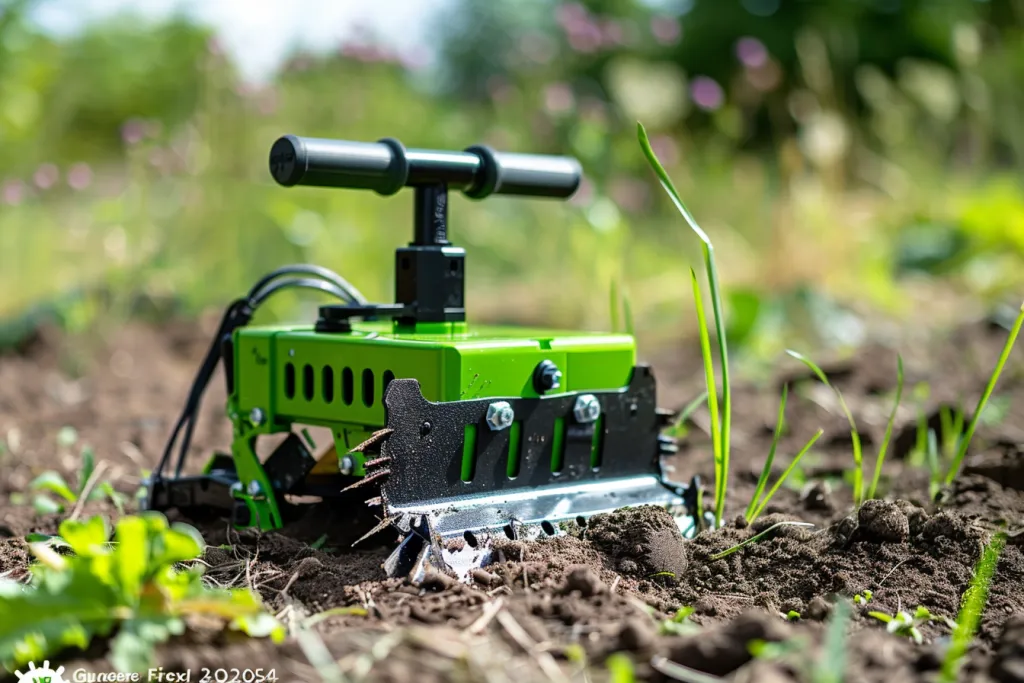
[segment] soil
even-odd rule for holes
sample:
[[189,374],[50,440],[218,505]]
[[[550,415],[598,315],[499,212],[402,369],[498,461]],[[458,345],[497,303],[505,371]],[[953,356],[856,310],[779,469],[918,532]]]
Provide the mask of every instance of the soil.
[[[382,567],[388,547],[351,548],[323,532],[345,528],[345,511],[327,511],[319,524],[276,533],[235,532],[222,523],[197,523],[209,545],[203,558],[212,582],[253,587],[283,620],[344,607],[303,635],[276,646],[267,640],[191,633],[160,648],[159,663],[167,671],[191,671],[195,681],[203,668],[275,669],[279,681],[359,680],[392,681],[629,680],[612,674],[626,660],[639,681],[694,680],[694,671],[735,681],[815,681],[815,666],[843,670],[843,681],[936,681],[954,621],[982,550],[998,530],[1008,533],[977,634],[957,680],[1024,682],[1024,510],[1024,352],[1015,349],[993,397],[1000,414],[980,425],[961,476],[931,499],[928,468],[913,460],[919,414],[936,430],[941,426],[940,406],[974,406],[1006,339],[1006,330],[981,321],[904,347],[906,387],[877,496],[856,510],[852,504],[850,430],[833,394],[793,359],[781,363],[769,383],[733,379],[733,447],[725,527],[683,541],[665,510],[646,506],[597,516],[569,535],[532,542],[501,541],[495,563],[475,573],[469,585],[432,573],[419,584],[385,577]],[[128,325],[88,348],[42,329],[34,341],[0,358],[0,495],[0,574],[24,579],[29,560],[24,534],[55,531],[62,515],[38,515],[18,494],[43,470],[55,469],[75,480],[82,443],[92,447],[107,479],[131,495],[162,450],[216,322],[206,320],[153,326]],[[861,431],[866,486],[871,479],[896,389],[896,351],[876,344],[841,359],[818,359],[850,408]],[[781,385],[790,384],[787,418],[771,482],[820,426],[825,433],[752,525],[742,519],[771,443]],[[663,407],[678,409],[704,388],[695,343],[692,356],[654,357]],[[676,481],[698,475],[710,486],[714,474],[705,412],[697,411],[677,455],[666,463]],[[224,390],[219,376],[209,390],[193,441],[194,464],[228,445],[231,430],[222,412]],[[872,613],[914,612],[920,605],[936,618],[919,625],[920,641],[890,632]],[[88,652],[67,652],[59,660],[67,672],[112,670],[100,642]],[[851,609],[842,661],[824,640],[840,600]],[[69,425],[79,434],[76,446],[59,445],[56,434]],[[82,513],[116,515],[109,505],[91,502]],[[762,532],[766,535],[730,554],[725,551]],[[850,599],[871,592],[866,605]],[[757,646],[774,646],[754,657]]]

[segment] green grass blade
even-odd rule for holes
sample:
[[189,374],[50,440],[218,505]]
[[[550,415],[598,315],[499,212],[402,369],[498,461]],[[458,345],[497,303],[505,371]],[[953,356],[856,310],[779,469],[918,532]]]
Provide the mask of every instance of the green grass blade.
[[988,598],[989,587],[1001,554],[1006,542],[1005,534],[1000,533],[985,547],[974,572],[970,586],[964,594],[950,644],[941,666],[940,679],[943,683],[952,683],[957,680],[962,661],[976,632]]
[[716,526],[721,526],[721,508],[724,504],[724,479],[727,474],[722,471],[721,442],[721,430],[713,361],[711,354],[709,332],[703,305],[702,295],[695,271],[690,267],[691,279],[698,322],[701,350],[704,367],[708,404],[711,422],[711,436],[713,448],[715,468],[715,508]]
[[678,416],[671,430],[672,434],[679,434],[684,428],[685,424],[699,407],[708,400],[708,390],[705,389],[701,394],[686,404]]
[[808,522],[788,521],[781,521],[771,526],[752,537],[728,549],[710,557],[710,561],[716,561],[736,552],[748,545],[758,541],[777,528],[784,526],[814,527],[814,525]]
[[854,419],[841,393],[828,379],[820,367],[807,357],[793,350],[787,349],[788,354],[804,363],[820,380],[834,392],[850,425],[853,448],[853,455],[855,463],[854,484],[854,504],[859,506],[863,499],[863,481],[862,450],[860,436]]
[[804,446],[797,454],[778,480],[765,496],[754,512],[751,521],[757,518],[777,491],[795,468],[799,462],[806,453],[821,436],[825,431],[819,428],[815,434]]
[[897,389],[896,396],[892,411],[889,418],[883,440],[879,451],[871,484],[868,492],[866,498],[871,499],[875,497],[882,467],[891,438],[895,419],[900,404],[904,383],[904,368],[902,358],[899,354],[897,357]]
[[748,523],[752,521],[752,514],[758,503],[764,491],[770,472],[784,425],[784,416],[788,393],[788,384],[784,384],[778,411],[777,421],[770,449],[758,481],[756,489],[748,505],[745,516]]
[[1012,349],[1019,332],[1024,321],[1024,303],[1022,303],[1020,310],[995,367],[990,377],[983,393],[973,414],[966,433],[961,440],[954,460],[945,478],[945,485],[950,485],[958,474],[982,413],[994,389],[1000,375]]
[[934,501],[937,494],[941,486],[942,476],[940,465],[938,447],[938,440],[934,429],[928,429],[927,434],[925,455],[930,474],[929,481],[929,491],[930,499]]
[[844,678],[847,654],[846,645],[846,628],[852,612],[848,602],[841,600],[836,605],[825,634],[822,654],[815,662],[812,678],[813,683],[841,683]]
[[700,227],[680,197],[667,173],[654,152],[645,129],[638,121],[637,128],[638,140],[648,162],[656,174],[662,186],[691,229],[702,242],[704,258],[706,267],[720,357],[722,380],[722,422],[718,447],[722,476],[720,498],[716,495],[716,525],[720,525],[726,489],[729,466],[731,420],[731,398],[727,340],[725,332],[725,324],[719,280],[713,254],[713,245],[709,237]]

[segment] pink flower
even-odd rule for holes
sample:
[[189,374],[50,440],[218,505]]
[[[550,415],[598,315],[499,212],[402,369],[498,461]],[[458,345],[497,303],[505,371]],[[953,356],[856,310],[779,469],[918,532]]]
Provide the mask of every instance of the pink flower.
[[91,184],[93,176],[91,168],[87,163],[80,162],[71,166],[68,172],[67,177],[68,184],[74,191],[80,191],[86,188]]
[[737,57],[742,64],[749,68],[758,68],[764,65],[768,59],[768,51],[762,42],[756,38],[750,37],[743,37],[737,41],[735,50]]
[[49,163],[45,163],[37,169],[33,177],[34,182],[37,187],[42,190],[46,190],[54,186],[59,179],[59,171],[56,165]]
[[575,102],[573,93],[570,87],[564,83],[549,84],[545,89],[544,94],[545,109],[552,114],[560,114],[570,111],[573,107]]
[[13,206],[21,203],[25,197],[25,184],[20,180],[10,180],[4,183],[0,197],[5,204]]
[[129,145],[135,145],[142,141],[146,134],[146,125],[142,120],[133,118],[127,121],[122,125],[121,132],[122,140]]
[[678,20],[674,17],[661,15],[652,18],[650,26],[652,34],[656,41],[664,45],[669,45],[678,43],[681,35],[681,28]]
[[695,104],[704,111],[714,111],[721,107],[724,102],[724,93],[720,85],[712,79],[706,76],[696,76],[691,83],[691,96]]

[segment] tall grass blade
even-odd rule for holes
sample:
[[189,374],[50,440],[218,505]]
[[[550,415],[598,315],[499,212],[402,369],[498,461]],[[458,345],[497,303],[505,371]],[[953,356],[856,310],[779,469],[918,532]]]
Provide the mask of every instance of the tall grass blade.
[[748,505],[745,515],[748,525],[752,520],[752,515],[765,488],[767,482],[784,425],[784,416],[788,393],[788,384],[784,384],[781,396],[775,430],[768,455],[759,478],[756,489]]
[[926,461],[929,469],[929,491],[930,499],[934,501],[941,487],[942,476],[939,455],[938,440],[934,429],[929,429],[927,433]]
[[961,607],[952,636],[951,642],[941,666],[940,679],[943,683],[952,683],[957,680],[962,661],[975,635],[988,598],[989,588],[1001,553],[1006,543],[1006,535],[999,532],[984,549],[976,567],[969,587],[962,598]]
[[863,500],[863,481],[862,450],[860,436],[854,419],[841,393],[829,380],[821,368],[810,359],[796,351],[787,349],[788,354],[804,363],[818,377],[820,381],[831,389],[835,394],[850,425],[854,459],[856,468],[854,474],[854,505],[859,506]]
[[889,418],[883,440],[879,451],[871,484],[867,494],[866,499],[873,499],[875,496],[883,464],[891,438],[896,416],[901,400],[904,384],[904,368],[902,358],[899,354],[897,357],[897,389],[896,396],[892,411]]
[[852,611],[849,605],[844,599],[836,604],[825,634],[822,653],[816,661],[812,674],[812,683],[843,683],[845,670],[847,650],[845,632]]
[[[638,121],[637,126],[638,139],[647,160],[659,179],[662,186],[691,229],[701,240],[713,311],[720,358],[722,381],[722,426],[720,434],[719,451],[722,464],[722,502],[724,502],[729,467],[731,416],[731,400],[727,340],[725,332],[725,324],[719,280],[713,254],[713,245],[709,237],[700,227],[679,196],[670,178],[651,147],[645,128]],[[716,525],[721,525],[721,510],[716,506]]]
[[796,455],[790,464],[778,480],[765,496],[756,509],[750,519],[751,522],[756,519],[761,513],[774,495],[795,468],[799,462],[806,453],[821,436],[825,431],[819,428],[815,434]]
[[690,267],[691,278],[699,331],[701,349],[703,361],[711,425],[711,435],[714,459],[715,481],[715,524],[720,527],[725,494],[727,472],[723,470],[721,431],[713,360],[711,354],[709,332],[700,289],[695,271]]
[[1024,303],[1022,303],[1020,310],[997,363],[990,377],[983,393],[973,414],[966,433],[961,440],[954,460],[946,476],[945,485],[950,485],[958,474],[982,413],[992,393],[1009,356],[1019,332],[1024,322]]

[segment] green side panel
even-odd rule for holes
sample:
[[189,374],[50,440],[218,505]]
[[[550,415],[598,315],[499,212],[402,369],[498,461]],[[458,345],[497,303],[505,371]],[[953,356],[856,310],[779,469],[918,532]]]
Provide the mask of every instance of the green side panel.
[[239,408],[246,411],[258,406],[269,413],[273,411],[270,376],[274,363],[272,345],[273,331],[256,328],[235,333],[235,393],[240,399]]
[[637,361],[635,343],[631,337],[619,335],[610,336],[603,338],[560,338],[552,340],[551,345],[552,351],[561,351],[565,353],[568,360],[565,371],[563,388],[570,392],[613,388],[625,386],[629,383],[632,371]]
[[508,340],[502,343],[459,346],[449,351],[449,360],[446,364],[446,392],[444,400],[450,401],[465,400],[488,397],[538,397],[533,385],[533,372],[537,365],[545,360],[550,360],[561,368],[566,368],[566,354],[549,351],[539,347],[536,342],[529,340]]

